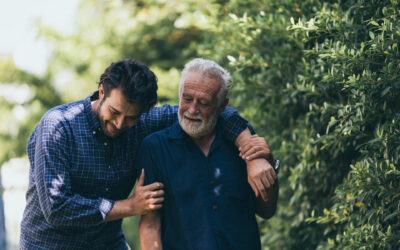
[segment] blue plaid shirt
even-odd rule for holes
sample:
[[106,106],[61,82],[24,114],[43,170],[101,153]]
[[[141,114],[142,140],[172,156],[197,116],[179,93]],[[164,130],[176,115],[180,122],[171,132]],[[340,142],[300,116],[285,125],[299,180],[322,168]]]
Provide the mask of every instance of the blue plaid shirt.
[[[126,249],[124,235],[121,229],[122,220],[107,222],[103,220],[111,210],[115,201],[127,198],[137,178],[138,171],[134,164],[136,152],[143,138],[151,133],[172,125],[177,119],[177,107],[168,105],[151,109],[148,113],[143,114],[139,122],[132,128],[124,132],[116,138],[109,138],[102,133],[99,121],[92,111],[91,102],[99,97],[97,91],[83,100],[55,107],[46,113],[30,137],[27,146],[27,151],[30,162],[29,184],[26,196],[27,202],[21,225],[20,247],[24,249]],[[232,141],[247,127],[247,121],[240,117],[234,109],[227,108],[222,115],[224,127],[223,132],[224,136]]]

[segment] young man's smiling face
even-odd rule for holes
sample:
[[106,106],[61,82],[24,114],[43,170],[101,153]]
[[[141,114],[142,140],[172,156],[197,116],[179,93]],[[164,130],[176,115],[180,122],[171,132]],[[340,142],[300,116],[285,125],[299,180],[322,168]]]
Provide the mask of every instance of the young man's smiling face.
[[124,131],[134,126],[139,120],[140,116],[142,113],[142,107],[138,104],[133,104],[128,101],[123,94],[121,88],[117,88],[111,89],[108,96],[105,96],[104,89],[102,84],[100,84],[99,89],[99,98],[93,109],[96,115],[99,119],[104,134],[109,137],[114,138],[121,134]]

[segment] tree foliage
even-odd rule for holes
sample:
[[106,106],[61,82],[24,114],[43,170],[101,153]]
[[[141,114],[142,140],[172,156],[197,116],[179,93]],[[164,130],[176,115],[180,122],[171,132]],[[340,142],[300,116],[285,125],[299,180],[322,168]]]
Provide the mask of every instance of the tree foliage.
[[302,1],[249,1],[245,3],[234,0],[220,8],[226,15],[221,15],[209,46],[204,46],[202,52],[231,67],[235,82],[231,99],[252,122],[260,133],[266,133],[277,157],[282,159],[281,189],[278,215],[268,222],[261,222],[264,246],[280,249],[297,248],[301,249],[328,248],[383,248],[396,249],[400,244],[400,226],[399,131],[399,115],[400,75],[398,43],[400,27],[398,1],[358,1]]
[[[35,125],[46,111],[52,107],[61,104],[61,97],[54,88],[48,76],[39,77],[26,72],[17,68],[11,58],[7,57],[0,57],[0,86],[4,91],[0,97],[0,119],[1,123],[0,128],[0,146],[2,149],[0,153],[0,166],[6,161],[14,157],[22,156],[26,154],[26,142]],[[22,92],[30,92],[26,96]],[[21,95],[26,97],[20,99]]]

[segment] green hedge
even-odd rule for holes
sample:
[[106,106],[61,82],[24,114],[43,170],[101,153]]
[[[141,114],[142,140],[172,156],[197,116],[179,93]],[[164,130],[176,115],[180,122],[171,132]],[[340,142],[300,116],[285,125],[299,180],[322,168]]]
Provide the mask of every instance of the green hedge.
[[277,158],[282,159],[281,189],[278,214],[268,222],[261,221],[263,246],[275,249],[355,248],[374,249],[397,249],[400,245],[400,173],[399,169],[400,129],[400,59],[398,45],[400,40],[399,1],[292,1],[284,0],[279,2],[265,1],[232,1],[220,7],[219,21],[215,27],[215,33],[200,53],[230,67],[234,77],[234,87],[232,91],[231,100],[269,141]]

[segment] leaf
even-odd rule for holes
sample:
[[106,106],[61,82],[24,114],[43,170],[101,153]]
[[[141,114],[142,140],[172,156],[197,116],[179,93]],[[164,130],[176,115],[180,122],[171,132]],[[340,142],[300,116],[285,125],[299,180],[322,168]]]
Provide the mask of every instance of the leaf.
[[229,55],[227,57],[230,62],[235,62],[236,60],[233,56]]
[[372,40],[374,40],[375,36],[373,32],[371,31],[369,31],[369,35]]
[[381,97],[385,96],[389,91],[390,91],[391,87],[388,87],[384,89],[381,94]]
[[389,215],[384,218],[384,222],[385,222],[398,215],[400,215],[400,213],[396,211],[396,212],[393,213]]
[[372,25],[379,26],[379,24],[373,20],[370,22]]

